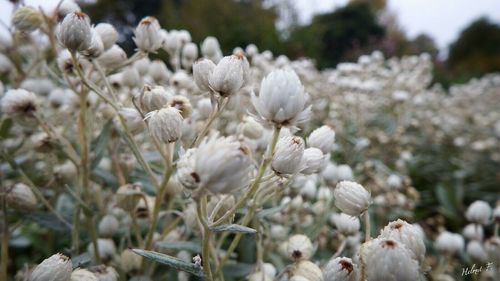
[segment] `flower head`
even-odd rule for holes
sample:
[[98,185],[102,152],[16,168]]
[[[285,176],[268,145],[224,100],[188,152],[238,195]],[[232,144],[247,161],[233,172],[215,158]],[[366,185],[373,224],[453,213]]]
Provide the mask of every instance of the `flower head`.
[[335,205],[343,212],[349,215],[355,216],[359,216],[365,211],[366,211],[371,203],[371,195],[364,187],[357,183],[349,181],[340,181],[334,190]]
[[62,45],[63,45],[71,51],[83,51],[87,49],[91,46],[92,42],[92,35],[89,17],[84,13],[78,11],[71,13],[67,14],[62,22],[58,27],[58,38]]
[[145,52],[154,52],[160,48],[162,43],[162,37],[160,36],[160,32],[161,28],[159,23],[157,19],[153,17],[145,17],[140,21],[138,25],[134,31],[134,36],[133,40],[139,49]]

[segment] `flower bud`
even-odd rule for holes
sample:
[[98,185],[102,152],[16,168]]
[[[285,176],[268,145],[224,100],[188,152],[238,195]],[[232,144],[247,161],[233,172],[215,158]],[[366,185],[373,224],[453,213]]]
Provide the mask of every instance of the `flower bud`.
[[216,66],[211,60],[205,59],[201,59],[197,61],[196,61],[193,66],[193,76],[196,84],[200,90],[205,91],[210,91],[209,78],[213,72]]
[[416,260],[412,258],[413,254],[401,243],[391,239],[377,238],[368,243],[362,253],[366,268],[367,281],[386,280],[410,281],[419,280],[419,266]]
[[263,134],[264,130],[263,126],[259,123],[253,118],[251,117],[246,117],[242,127],[242,132],[244,136],[250,139],[256,140],[261,138]]
[[30,6],[24,6],[17,9],[12,16],[11,22],[14,27],[18,30],[24,32],[30,32],[35,30],[39,28],[43,23],[43,19],[41,13],[36,9]]
[[352,181],[353,179],[353,172],[350,166],[344,164],[336,167],[336,174],[337,180],[342,181]]
[[260,89],[259,96],[252,95],[252,102],[257,112],[262,119],[280,126],[294,126],[297,124],[302,123],[308,120],[310,113],[310,107],[305,108],[306,98],[303,87],[297,74],[292,70],[283,70],[279,69],[273,71],[263,79]]
[[484,236],[484,231],[482,226],[478,224],[468,224],[463,230],[462,232],[463,236],[469,240],[475,240],[482,241]]
[[119,276],[115,269],[110,266],[100,265],[95,267],[91,268],[91,271],[98,277],[99,281],[117,281]]
[[[100,258],[104,259],[105,260],[109,260],[113,258],[115,256],[116,252],[116,247],[114,241],[111,239],[98,238],[97,243],[97,247]],[[91,257],[95,257],[94,247],[92,242],[88,245],[87,250]]]
[[323,281],[323,274],[320,268],[315,264],[307,260],[303,260],[297,263],[296,263],[292,271],[293,276],[291,280],[296,277],[300,276],[310,281]]
[[459,234],[451,233],[452,232],[443,231],[437,238],[435,242],[435,246],[437,250],[448,254],[452,254],[463,251],[464,246],[464,241],[463,237]]
[[100,23],[95,26],[95,29],[101,38],[103,44],[104,50],[107,50],[113,46],[117,41],[119,37],[119,35],[115,28],[111,24],[107,23]]
[[120,109],[120,115],[124,118],[127,125],[130,131],[134,134],[136,134],[144,130],[144,122],[141,115],[140,114],[135,108],[127,107],[123,107],[125,108]]
[[34,119],[34,115],[37,109],[38,105],[37,96],[33,93],[27,91],[23,89],[12,89],[7,91],[1,100],[1,111],[7,116],[15,120],[24,121],[29,121],[30,119]]
[[468,208],[465,215],[468,221],[479,224],[486,225],[490,223],[490,219],[492,214],[492,210],[490,206],[485,202],[480,200],[476,200],[478,201],[473,202]]
[[314,130],[309,136],[307,140],[309,147],[313,147],[318,148],[325,154],[326,154],[330,153],[333,147],[335,139],[335,133],[333,129],[329,126],[325,125],[322,126]]
[[358,217],[348,215],[344,213],[339,213],[341,214],[333,214],[332,216],[332,220],[336,227],[338,231],[342,234],[346,236],[354,235],[358,233],[360,228],[360,222]]
[[153,17],[144,17],[139,23],[135,30],[133,39],[138,48],[142,51],[147,52],[154,52],[161,47],[162,39],[160,33],[161,28],[157,19]]
[[135,67],[128,67],[124,69],[122,73],[123,77],[122,77],[124,85],[130,88],[134,88],[139,87],[143,84],[142,83],[140,75],[138,71]]
[[97,58],[98,63],[103,67],[106,68],[111,68],[115,67],[119,65],[125,60],[127,59],[127,56],[125,52],[122,48],[117,45],[113,45],[113,46],[106,50],[102,55]]
[[92,35],[91,31],[90,20],[86,14],[81,12],[74,12],[65,16],[64,20],[62,22],[58,27],[58,38],[62,45],[63,45],[71,51],[83,51],[87,49],[91,46],[92,40]]
[[87,57],[92,58],[96,58],[103,54],[104,52],[104,46],[101,38],[97,32],[93,27],[91,30],[91,41],[90,45],[87,49],[82,51],[82,54]]
[[67,15],[74,12],[80,12],[81,10],[77,3],[76,3],[72,0],[65,0],[63,1],[62,1],[57,10],[58,11],[54,11],[57,13],[58,19],[61,19]]
[[99,281],[99,280],[95,274],[86,269],[85,269],[77,268],[79,269],[75,269],[71,274],[71,276],[70,281]]
[[246,79],[250,70],[248,61],[244,56],[240,55],[233,55],[225,57],[218,63],[209,77],[209,84],[212,90],[216,91],[222,96],[228,96],[232,95],[236,93],[243,87],[246,82]]
[[252,273],[248,276],[248,281],[273,281],[273,277],[272,277],[268,275],[264,272],[263,271],[260,271]]
[[259,52],[257,46],[254,44],[249,44],[245,49],[245,54],[246,52],[247,56],[252,57],[258,54]]
[[196,44],[192,43],[188,43],[183,47],[182,54],[182,64],[185,69],[190,69],[196,59],[197,59],[198,55],[198,48]]
[[324,161],[324,157],[323,153],[320,149],[313,147],[312,147],[305,149],[304,152],[302,159],[302,168],[301,173],[306,174],[311,174],[318,173],[321,169],[323,167]]
[[160,60],[153,60],[149,66],[149,69],[148,73],[155,82],[159,84],[164,84],[168,82],[171,74],[164,62]]
[[32,272],[30,276],[29,281],[42,281],[65,280],[70,280],[72,271],[72,267],[71,260],[67,257],[61,254],[55,254],[50,257],[46,259],[35,268]]
[[192,111],[192,107],[191,103],[189,99],[185,97],[180,95],[176,95],[176,96],[171,97],[168,102],[168,105],[179,110],[179,111],[183,118],[185,118],[189,117]]
[[365,212],[368,208],[371,203],[371,198],[370,194],[364,187],[357,183],[349,181],[340,181],[334,190],[335,205],[343,212],[349,215],[354,216],[358,216]]
[[155,86],[145,85],[143,88],[139,97],[139,106],[143,112],[149,112],[153,111],[158,110],[166,106],[172,94],[171,92],[166,90],[161,86]]
[[481,242],[474,240],[468,243],[466,247],[466,253],[474,260],[476,260],[480,262],[484,262],[488,259],[488,255],[485,249],[481,243]]
[[139,271],[141,267],[142,261],[142,257],[136,254],[131,250],[127,249],[126,249],[121,253],[120,258],[120,262],[122,270],[127,273],[134,271]]
[[351,259],[346,257],[339,257],[330,260],[325,267],[323,271],[324,281],[358,281],[358,269],[357,265],[353,263]]
[[303,260],[308,260],[312,257],[314,248],[311,241],[307,236],[298,234],[292,236],[288,239],[287,246],[287,254],[288,258],[294,261]]
[[171,107],[166,107],[156,111],[150,112],[146,115],[146,119],[152,135],[155,139],[161,142],[166,143],[171,143],[177,141],[181,137],[182,129],[183,119],[178,109]]
[[195,152],[195,167],[194,171],[191,175],[193,179],[201,188],[205,188],[214,194],[225,193],[229,193],[247,184],[249,179],[249,173],[251,166],[251,160],[248,147],[230,137],[209,137],[202,142]]
[[399,219],[396,221],[392,221],[381,231],[380,238],[386,238],[395,240],[401,243],[407,247],[413,254],[413,258],[421,263],[425,260],[425,254],[426,250],[423,237],[420,229],[415,226],[410,224],[403,220]]
[[280,138],[276,146],[276,149],[273,156],[271,164],[272,169],[279,175],[291,175],[297,173],[301,167],[301,162],[304,152],[304,143],[303,139],[297,136],[289,136]]
[[211,60],[215,63],[218,63],[222,57],[222,51],[220,50],[220,46],[218,41],[215,37],[209,36],[202,42],[201,48],[201,52],[203,56]]
[[399,176],[395,174],[391,174],[387,179],[387,184],[390,188],[395,189],[400,189],[403,185],[403,179]]
[[117,205],[127,211],[130,212],[135,209],[140,199],[143,195],[140,184],[127,184],[119,187],[116,193]]
[[117,232],[119,227],[119,223],[115,216],[111,215],[105,215],[101,220],[98,225],[98,231],[100,236],[105,238],[109,237],[113,237]]
[[204,99],[200,99],[197,103],[197,110],[200,119],[205,119],[209,117],[212,111],[212,106],[211,102],[209,98],[202,98]]
[[30,210],[34,210],[37,206],[37,199],[32,191],[30,187],[23,183],[16,183],[12,188],[8,189],[6,197],[7,204],[11,207],[23,211]]

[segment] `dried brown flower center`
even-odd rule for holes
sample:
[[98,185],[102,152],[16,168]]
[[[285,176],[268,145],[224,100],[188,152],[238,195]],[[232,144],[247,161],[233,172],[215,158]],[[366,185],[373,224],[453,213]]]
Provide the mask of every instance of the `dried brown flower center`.
[[347,270],[349,275],[353,270],[353,266],[351,262],[344,260],[342,260],[338,263],[341,265],[341,269],[343,270]]

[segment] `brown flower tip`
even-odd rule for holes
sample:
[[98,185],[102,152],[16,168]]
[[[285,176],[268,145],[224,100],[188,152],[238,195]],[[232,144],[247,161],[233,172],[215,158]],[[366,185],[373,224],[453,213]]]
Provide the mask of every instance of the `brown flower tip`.
[[393,249],[395,248],[397,244],[396,243],[395,241],[391,240],[386,240],[382,242],[382,246],[383,248],[387,247]]
[[300,137],[293,137],[292,140],[293,143],[298,145],[299,143],[300,145],[301,141]]
[[192,176],[196,183],[199,183],[201,179],[200,179],[199,175],[195,172],[192,172],[190,175]]
[[79,11],[75,11],[77,12],[74,12],[74,15],[79,19],[84,19],[87,15],[84,13]]
[[396,229],[399,230],[403,227],[403,224],[399,222],[397,222],[391,226],[392,229]]
[[342,260],[338,263],[341,265],[341,269],[343,270],[347,270],[349,275],[353,270],[353,266],[351,262],[344,260]]
[[241,52],[237,52],[233,55],[236,59],[241,60],[243,60],[245,57],[243,53]]
[[298,250],[294,250],[296,251],[293,251],[292,255],[293,259],[297,260],[301,258],[302,256],[302,252]]
[[240,151],[245,155],[249,155],[250,152],[249,147],[244,144],[241,144],[239,148]]

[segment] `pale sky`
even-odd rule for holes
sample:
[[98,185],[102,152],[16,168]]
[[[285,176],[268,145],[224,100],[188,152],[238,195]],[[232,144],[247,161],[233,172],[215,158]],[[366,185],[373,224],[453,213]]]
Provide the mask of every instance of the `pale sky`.
[[[443,51],[456,39],[460,31],[471,22],[481,16],[486,16],[495,22],[500,23],[500,0],[388,0],[389,5],[389,9],[396,12],[400,24],[410,38],[422,33],[426,33],[430,35],[434,38],[439,48]],[[298,9],[301,22],[305,23],[309,22],[314,14],[328,12],[335,8],[346,4],[349,0],[290,0],[295,2],[295,5]],[[6,0],[0,0],[0,19],[5,23],[9,23],[12,4]],[[51,7],[56,5],[59,0],[25,0],[26,4],[37,6]],[[1,34],[5,30],[0,30]]]

